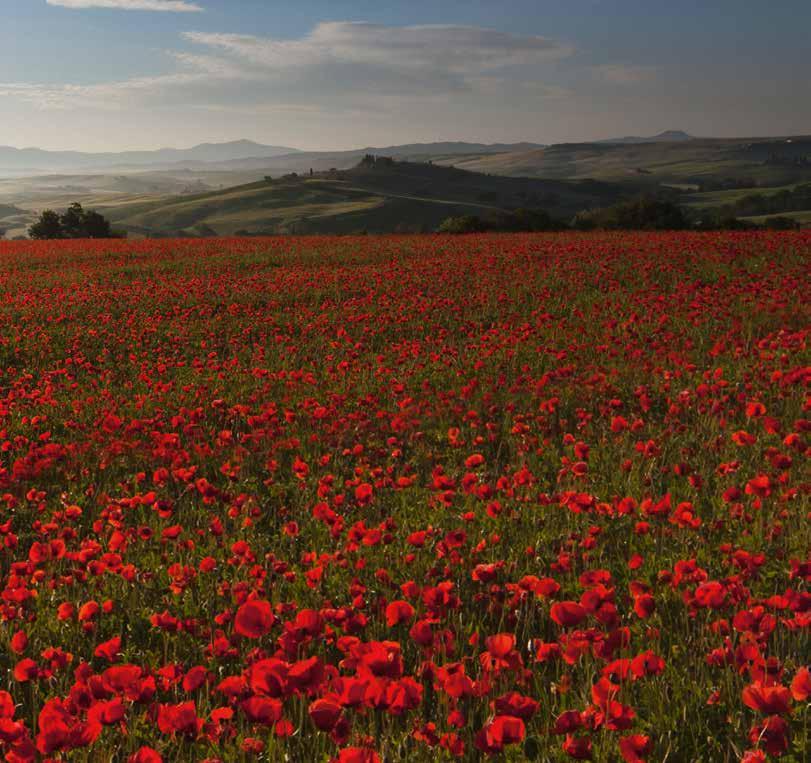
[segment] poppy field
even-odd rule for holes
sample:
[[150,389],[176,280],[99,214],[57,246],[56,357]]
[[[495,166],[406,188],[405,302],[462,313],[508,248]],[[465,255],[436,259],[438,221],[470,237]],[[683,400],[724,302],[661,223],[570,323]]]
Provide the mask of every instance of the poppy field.
[[402,761],[807,761],[811,747],[811,547],[808,457],[811,444],[809,334],[811,231],[784,233],[665,233],[37,242],[0,242],[0,755],[8,761],[269,761],[371,763]]

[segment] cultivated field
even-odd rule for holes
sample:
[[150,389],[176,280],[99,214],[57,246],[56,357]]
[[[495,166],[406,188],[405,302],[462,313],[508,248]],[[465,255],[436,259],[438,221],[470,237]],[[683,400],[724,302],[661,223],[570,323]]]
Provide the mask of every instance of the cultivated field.
[[343,762],[473,760],[724,761],[807,760],[809,746],[811,575],[807,457],[811,234],[608,234],[541,236],[297,238],[0,243],[0,752],[9,760]]

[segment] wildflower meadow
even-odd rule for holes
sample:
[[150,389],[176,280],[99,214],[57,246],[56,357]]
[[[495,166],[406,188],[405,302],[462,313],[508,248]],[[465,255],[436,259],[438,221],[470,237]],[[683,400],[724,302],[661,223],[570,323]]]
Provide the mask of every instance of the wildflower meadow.
[[807,762],[811,748],[811,597],[809,335],[811,231],[778,233],[633,233],[0,242],[0,754],[8,761],[270,761],[366,763],[458,761]]

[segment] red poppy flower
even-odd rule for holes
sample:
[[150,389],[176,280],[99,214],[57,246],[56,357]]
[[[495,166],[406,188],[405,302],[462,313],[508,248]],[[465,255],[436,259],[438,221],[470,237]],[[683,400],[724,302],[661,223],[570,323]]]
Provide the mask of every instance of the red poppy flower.
[[798,670],[791,683],[791,692],[794,699],[799,702],[806,702],[811,696],[811,672],[807,667],[803,666]]
[[592,760],[592,743],[590,737],[579,737],[567,735],[565,740],[562,746],[564,751],[572,758],[578,760]]
[[783,755],[788,749],[788,734],[789,728],[787,722],[778,715],[772,715],[757,723],[750,730],[749,739],[752,744],[760,746],[770,755],[775,757]]
[[24,658],[16,664],[13,671],[15,680],[22,683],[35,679],[39,673],[39,669],[36,662],[29,658]]
[[486,640],[487,651],[495,658],[502,659],[506,657],[513,651],[515,644],[515,636],[510,633],[501,633],[496,635],[488,637]]
[[376,752],[368,748],[349,747],[340,750],[338,755],[332,759],[331,763],[380,763],[380,759]]
[[517,692],[513,691],[498,697],[494,702],[494,706],[495,710],[498,715],[512,716],[520,718],[527,722],[537,711],[539,707],[539,703],[530,697],[525,696]]
[[361,505],[368,504],[371,500],[373,493],[373,486],[367,483],[362,483],[356,487],[354,492],[355,498]]
[[182,685],[184,691],[189,692],[197,691],[206,681],[208,677],[208,671],[202,666],[195,666],[189,670],[183,678]]
[[780,685],[765,685],[757,681],[743,689],[742,694],[743,703],[748,707],[765,715],[783,715],[790,713],[791,693],[787,687]]
[[337,697],[332,696],[328,696],[316,700],[310,704],[308,712],[314,724],[319,730],[326,731],[331,731],[338,721],[341,716],[343,709]]
[[24,631],[20,630],[13,635],[10,641],[11,650],[17,655],[24,653],[28,644],[28,637]]
[[282,702],[276,698],[255,696],[247,699],[240,703],[240,707],[251,722],[266,725],[272,725],[281,718],[282,712]]
[[121,644],[121,638],[117,636],[99,645],[94,652],[95,656],[102,657],[110,662],[113,662],[117,660],[120,654]]
[[623,737],[619,740],[619,748],[625,763],[645,763],[646,756],[650,751],[652,747],[651,741],[649,737],[637,734]]
[[409,622],[413,618],[415,611],[413,607],[406,601],[393,601],[387,605],[385,614],[388,627],[393,627],[396,625]]
[[97,614],[101,611],[100,605],[94,601],[88,601],[78,610],[78,620],[81,622],[89,621],[95,618]]
[[163,763],[163,758],[157,751],[150,747],[146,746],[142,746],[137,752],[133,754],[127,759],[127,763]]
[[500,752],[506,746],[520,743],[525,738],[526,732],[524,722],[519,718],[511,716],[500,715],[495,717],[483,728],[476,735],[476,745],[478,749],[489,754],[494,754]]
[[158,711],[158,727],[163,734],[182,734],[191,736],[196,735],[201,725],[196,712],[196,707],[193,700],[176,705],[160,705]]
[[54,698],[47,701],[39,713],[38,719],[37,750],[43,755],[49,755],[57,751],[69,748],[76,725],[76,720],[59,698]]
[[568,628],[577,626],[585,620],[587,616],[585,608],[576,602],[570,601],[563,601],[553,604],[550,610],[550,615],[553,621],[562,627]]
[[234,629],[237,634],[252,639],[258,639],[270,632],[276,620],[269,601],[256,599],[242,604],[237,611],[234,623]]
[[641,594],[634,599],[634,612],[642,619],[646,619],[652,615],[656,608],[655,598],[649,594]]

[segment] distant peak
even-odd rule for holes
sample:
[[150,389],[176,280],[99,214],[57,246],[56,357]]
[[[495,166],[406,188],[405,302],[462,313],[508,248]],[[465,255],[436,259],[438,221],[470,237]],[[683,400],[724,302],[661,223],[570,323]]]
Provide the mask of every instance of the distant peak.
[[634,144],[666,142],[678,142],[694,140],[694,137],[682,130],[666,130],[656,135],[647,137],[635,136],[626,136],[621,138],[617,138],[598,141],[598,143],[609,144]]
[[690,134],[682,130],[667,130],[662,132],[655,136],[656,138],[661,139],[667,139],[688,140],[694,138]]
[[218,143],[216,142],[209,142],[198,144],[192,148],[204,148],[228,146],[230,147],[247,146],[259,146],[260,144],[247,139],[238,139],[240,140],[227,141]]

